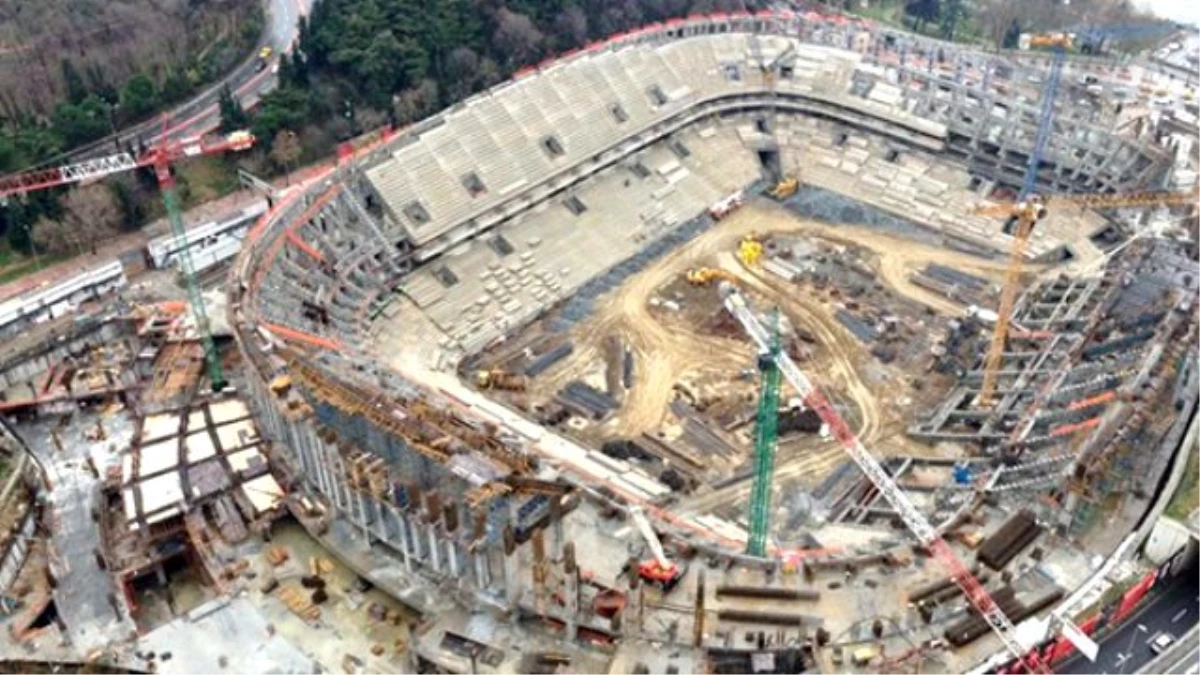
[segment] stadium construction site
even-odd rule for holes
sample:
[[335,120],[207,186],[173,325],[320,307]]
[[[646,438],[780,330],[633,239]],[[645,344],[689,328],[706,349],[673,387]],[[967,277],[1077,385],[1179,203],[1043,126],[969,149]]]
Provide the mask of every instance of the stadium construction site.
[[[5,654],[44,653],[162,672],[217,669],[370,672],[960,672],[1015,659],[942,563],[953,553],[1019,630],[1008,638],[1028,650],[1061,640],[1043,618],[1068,606],[1147,511],[1197,404],[1195,206],[1097,210],[1051,197],[1027,244],[1009,331],[996,362],[987,362],[1015,236],[1003,218],[977,211],[1015,198],[1034,146],[1041,94],[1026,75],[1041,68],[827,16],[771,13],[698,17],[646,28],[539,65],[418,125],[366,139],[326,172],[288,191],[247,230],[223,289],[208,304],[231,387],[213,394],[187,304],[128,286],[120,266],[31,306],[13,304],[2,354],[6,443],[21,462],[2,498],[19,501],[0,576],[15,604]],[[1195,183],[1196,139],[1144,111],[1111,109],[1068,87],[1059,100],[1036,180],[1039,193],[1125,194]],[[748,554],[764,372],[783,369],[764,554]],[[902,493],[898,502],[845,446],[852,434]],[[1123,77],[1116,69],[1072,63],[1064,76]],[[770,366],[755,325],[777,337],[779,366]],[[910,531],[913,518],[926,521],[944,545]],[[791,378],[785,357],[821,394]]]

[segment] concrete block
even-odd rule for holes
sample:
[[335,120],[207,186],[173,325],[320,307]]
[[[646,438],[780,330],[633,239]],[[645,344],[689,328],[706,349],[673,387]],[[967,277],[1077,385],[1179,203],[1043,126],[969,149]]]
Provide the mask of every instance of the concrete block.
[[856,175],[860,169],[860,165],[851,161],[848,160],[840,162],[839,167],[842,171],[854,175]]

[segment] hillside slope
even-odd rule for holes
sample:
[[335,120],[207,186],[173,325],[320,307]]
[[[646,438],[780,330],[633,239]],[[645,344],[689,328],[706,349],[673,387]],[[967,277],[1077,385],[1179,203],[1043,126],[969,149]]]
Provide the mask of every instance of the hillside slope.
[[147,75],[159,87],[193,87],[211,80],[244,56],[258,37],[262,25],[260,0],[28,0],[0,0],[0,115],[11,119],[24,114],[45,114],[68,95],[64,81],[64,60],[78,73],[86,89],[95,92],[119,89],[135,72]]

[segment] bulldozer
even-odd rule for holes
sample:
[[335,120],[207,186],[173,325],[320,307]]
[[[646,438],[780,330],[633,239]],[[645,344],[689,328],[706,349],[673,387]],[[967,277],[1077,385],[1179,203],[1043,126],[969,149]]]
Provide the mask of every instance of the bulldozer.
[[523,375],[513,373],[499,369],[481,370],[476,372],[476,385],[481,389],[490,389],[521,392],[526,390],[528,384],[527,378]]
[[723,280],[733,282],[737,281],[735,276],[721,269],[707,268],[696,268],[687,271],[685,276],[688,283],[697,286],[704,286],[714,280]]
[[763,254],[764,250],[764,246],[754,233],[751,233],[742,238],[736,251],[736,255],[740,262],[747,267],[753,267],[757,265]]
[[778,201],[782,201],[793,195],[798,191],[799,183],[798,177],[794,176],[790,176],[784,178],[773,187],[766,192],[768,196]]

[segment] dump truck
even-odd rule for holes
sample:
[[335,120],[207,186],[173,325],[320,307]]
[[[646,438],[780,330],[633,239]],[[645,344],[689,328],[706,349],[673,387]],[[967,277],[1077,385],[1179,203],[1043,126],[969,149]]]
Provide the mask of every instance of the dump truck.
[[527,388],[528,380],[525,376],[499,369],[481,370],[476,373],[476,385],[481,389],[490,389],[510,391],[523,391]]

